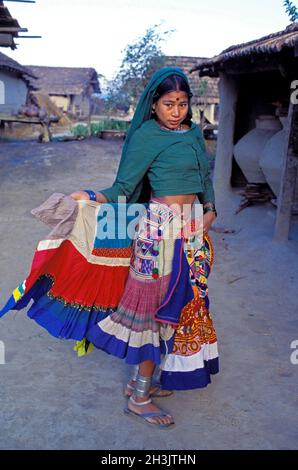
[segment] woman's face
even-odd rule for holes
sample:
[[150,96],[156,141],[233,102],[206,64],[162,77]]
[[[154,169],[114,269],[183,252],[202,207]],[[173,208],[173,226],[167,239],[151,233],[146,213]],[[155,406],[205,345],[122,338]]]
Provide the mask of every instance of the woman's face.
[[162,125],[170,129],[177,129],[186,117],[188,112],[189,107],[188,100],[188,96],[186,92],[182,91],[173,91],[165,94],[160,97],[157,102],[153,104],[152,108],[155,112],[157,117],[157,121]]

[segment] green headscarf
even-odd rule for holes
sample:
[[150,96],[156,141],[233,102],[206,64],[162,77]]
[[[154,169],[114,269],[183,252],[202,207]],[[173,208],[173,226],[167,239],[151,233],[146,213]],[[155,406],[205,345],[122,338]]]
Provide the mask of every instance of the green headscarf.
[[[175,74],[182,77],[187,83],[189,86],[188,78],[180,67],[164,67],[155,72],[146,86],[139,100],[124,143],[121,156],[120,165],[122,164],[126,157],[127,148],[134,133],[143,123],[151,118],[153,100],[157,87],[168,77]],[[135,194],[141,193],[137,200],[139,202],[148,202],[150,195],[150,187],[147,175],[145,175],[144,180],[139,183],[135,191]],[[192,111],[189,103],[189,116],[192,117]]]

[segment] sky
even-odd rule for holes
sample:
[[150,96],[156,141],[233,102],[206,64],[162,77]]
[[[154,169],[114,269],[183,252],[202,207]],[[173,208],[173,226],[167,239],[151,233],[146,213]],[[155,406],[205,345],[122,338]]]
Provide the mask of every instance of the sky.
[[200,57],[212,57],[231,45],[243,43],[283,29],[290,23],[281,0],[142,0],[36,0],[36,4],[7,2],[4,1],[13,17],[17,18],[21,27],[28,27],[28,33],[19,33],[25,35],[41,35],[42,39],[18,39],[18,49],[14,51],[6,47],[0,50],[23,65],[37,65],[79,67],[93,67],[109,80],[115,75],[121,63],[122,52],[127,45],[141,37],[150,26],[161,23],[160,31],[175,30],[162,45],[162,51],[167,55],[178,55]]

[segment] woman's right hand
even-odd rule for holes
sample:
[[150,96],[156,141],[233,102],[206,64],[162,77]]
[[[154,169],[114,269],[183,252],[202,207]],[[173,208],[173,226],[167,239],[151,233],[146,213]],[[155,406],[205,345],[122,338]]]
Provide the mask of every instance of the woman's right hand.
[[[75,200],[90,200],[89,195],[87,192],[83,191],[78,191],[70,194],[71,197]],[[96,192],[96,201],[99,203],[103,203],[107,202],[107,200],[105,196],[100,192]]]
[[89,200],[89,194],[84,191],[78,191],[70,194],[71,197],[75,200]]

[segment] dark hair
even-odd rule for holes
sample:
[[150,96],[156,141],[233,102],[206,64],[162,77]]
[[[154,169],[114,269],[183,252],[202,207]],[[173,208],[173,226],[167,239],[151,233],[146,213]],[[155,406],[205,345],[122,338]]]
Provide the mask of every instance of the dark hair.
[[[174,74],[171,75],[161,82],[159,86],[157,87],[153,96],[153,103],[157,102],[160,97],[167,93],[174,91],[181,91],[185,92],[188,96],[189,103],[190,105],[190,100],[193,95],[190,89],[188,82],[184,78],[179,75]],[[192,115],[191,111],[189,110],[185,119],[183,122],[190,124],[191,119]],[[154,112],[151,117],[155,117]]]

